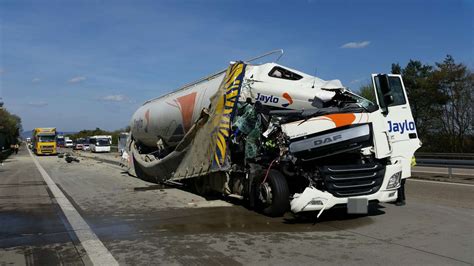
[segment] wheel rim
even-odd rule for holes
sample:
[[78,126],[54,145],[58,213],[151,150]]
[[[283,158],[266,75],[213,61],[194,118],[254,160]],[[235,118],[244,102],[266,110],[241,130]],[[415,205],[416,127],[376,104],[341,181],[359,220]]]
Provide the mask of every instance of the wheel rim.
[[260,201],[264,204],[268,206],[272,204],[272,192],[271,187],[269,183],[266,182],[260,185],[259,196]]

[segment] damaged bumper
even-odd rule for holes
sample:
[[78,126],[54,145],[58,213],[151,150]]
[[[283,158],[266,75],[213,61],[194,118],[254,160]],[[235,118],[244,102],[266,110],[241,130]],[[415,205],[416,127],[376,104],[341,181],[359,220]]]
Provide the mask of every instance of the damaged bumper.
[[375,200],[382,202],[391,202],[396,200],[397,196],[397,189],[399,184],[393,188],[387,189],[389,183],[390,177],[402,171],[402,167],[399,163],[394,165],[387,165],[382,185],[377,192],[369,195],[350,197],[336,197],[327,192],[319,190],[313,187],[308,187],[301,193],[296,193],[290,203],[291,211],[295,213],[310,211],[321,211],[331,208],[336,205],[341,204],[349,204],[350,207],[355,206],[356,211],[351,213],[360,213],[360,206],[361,202],[367,202]]

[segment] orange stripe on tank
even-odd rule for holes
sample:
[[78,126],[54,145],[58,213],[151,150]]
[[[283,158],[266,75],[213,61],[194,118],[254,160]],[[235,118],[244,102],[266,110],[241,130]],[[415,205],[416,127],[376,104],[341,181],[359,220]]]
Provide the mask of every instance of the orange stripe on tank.
[[192,124],[192,118],[195,104],[196,92],[194,92],[187,95],[179,97],[176,99],[180,105],[180,109],[183,121],[183,125],[186,132],[189,130]]

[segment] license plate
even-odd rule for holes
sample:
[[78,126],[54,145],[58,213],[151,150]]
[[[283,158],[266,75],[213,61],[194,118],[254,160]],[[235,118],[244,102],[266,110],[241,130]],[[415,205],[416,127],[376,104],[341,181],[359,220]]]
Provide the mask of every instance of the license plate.
[[366,198],[349,198],[348,200],[347,209],[347,213],[352,214],[367,214],[368,212],[368,199]]

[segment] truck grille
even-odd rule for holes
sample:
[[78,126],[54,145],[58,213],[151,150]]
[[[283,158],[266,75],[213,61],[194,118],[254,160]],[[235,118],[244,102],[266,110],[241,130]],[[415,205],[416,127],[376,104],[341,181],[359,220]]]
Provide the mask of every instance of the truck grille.
[[372,194],[378,191],[382,184],[385,171],[385,167],[379,163],[372,164],[335,166],[327,166],[320,168],[320,172],[323,178],[325,186],[328,192],[332,194],[336,197],[346,197],[366,195]]
[[54,146],[41,146],[41,152],[44,153],[52,153],[54,150]]

